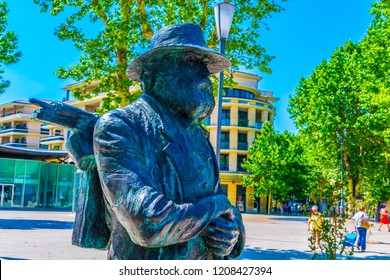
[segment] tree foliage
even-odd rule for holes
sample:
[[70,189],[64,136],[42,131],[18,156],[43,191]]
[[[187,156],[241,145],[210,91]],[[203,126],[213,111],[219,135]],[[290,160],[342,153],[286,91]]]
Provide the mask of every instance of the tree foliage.
[[365,172],[363,177],[364,183],[362,187],[362,191],[367,192],[378,201],[388,200],[390,197],[390,75],[390,3],[388,0],[374,5],[372,10],[373,20],[367,35],[361,42],[362,54],[362,60],[359,66],[362,73],[359,81],[362,86],[361,94],[363,115],[362,115],[357,128],[364,131],[366,147],[364,151],[367,156],[364,168]]
[[[386,200],[390,197],[389,184],[390,166],[389,162],[390,88],[389,78],[390,62],[390,33],[389,10],[387,5],[383,3],[374,3],[371,13],[375,16],[364,39],[358,43],[348,42],[336,49],[328,61],[323,61],[308,78],[302,78],[295,94],[291,97],[288,109],[306,143],[305,150],[310,163],[321,168],[322,172],[317,172],[318,180],[332,186],[331,181],[341,180],[340,151],[342,145],[342,160],[344,167],[350,206],[353,207],[354,197],[362,195],[372,195],[378,200]],[[333,184],[334,189],[340,191],[341,186],[345,186],[344,182]],[[324,184],[317,184],[318,191]],[[345,130],[346,136],[341,132]]]
[[[110,93],[104,103],[104,108],[109,109],[125,105],[135,99],[138,95],[129,95],[128,89],[133,83],[126,78],[125,72],[128,63],[138,56],[147,47],[154,32],[167,25],[183,23],[195,23],[200,25],[204,33],[208,45],[212,48],[219,46],[215,28],[213,6],[218,1],[184,1],[180,0],[164,1],[158,0],[150,1],[140,0],[134,1],[119,0],[33,0],[40,7],[42,12],[49,12],[54,16],[66,11],[72,14],[54,31],[60,40],[71,40],[76,48],[82,52],[77,65],[62,67],[55,72],[61,78],[70,78],[76,81],[85,83],[83,87],[74,89],[73,93],[78,99],[87,98],[102,92]],[[227,44],[227,55],[232,61],[233,68],[237,68],[239,64],[249,69],[257,68],[265,72],[270,72],[268,65],[272,58],[258,42],[261,27],[268,28],[264,21],[272,12],[280,12],[282,8],[281,3],[287,0],[264,0],[252,1],[238,0],[234,2],[235,12],[233,23]],[[99,86],[93,91],[86,94],[85,90],[92,81],[100,81]],[[96,35],[92,35],[93,32],[87,32],[88,28],[94,28]]]
[[21,52],[18,51],[18,42],[17,37],[14,32],[7,30],[7,19],[8,11],[7,6],[5,2],[0,2],[0,94],[4,93],[4,90],[9,86],[10,82],[3,79],[4,69],[4,65],[8,65],[13,64],[17,62],[21,56]]
[[303,194],[302,190],[305,189],[305,176],[307,173],[302,157],[302,146],[300,145],[299,138],[287,132],[281,134],[275,132],[271,122],[265,122],[259,134],[257,134],[253,145],[249,148],[248,159],[244,160],[243,167],[250,173],[247,175],[242,175],[243,185],[247,187],[250,186],[254,187],[254,191],[252,195],[256,197],[271,195],[276,199],[283,199],[290,198],[293,193],[298,198],[302,198]]

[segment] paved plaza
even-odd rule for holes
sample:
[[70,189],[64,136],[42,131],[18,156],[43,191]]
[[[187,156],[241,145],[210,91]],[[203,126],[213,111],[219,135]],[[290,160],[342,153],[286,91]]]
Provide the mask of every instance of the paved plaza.
[[[74,218],[74,213],[62,212],[32,211],[14,211],[0,210],[0,259],[9,260],[100,260],[106,259],[106,252],[93,249],[84,249],[71,245],[71,237]],[[311,260],[313,255],[308,246],[308,236],[306,217],[302,216],[287,216],[243,214],[246,231],[246,247],[240,259],[255,260]],[[374,226],[368,234],[367,252],[356,252],[351,259],[355,260],[390,260],[390,233],[384,225],[381,231],[377,231],[379,224],[374,222]],[[348,230],[353,230],[353,222],[348,220],[347,225]]]

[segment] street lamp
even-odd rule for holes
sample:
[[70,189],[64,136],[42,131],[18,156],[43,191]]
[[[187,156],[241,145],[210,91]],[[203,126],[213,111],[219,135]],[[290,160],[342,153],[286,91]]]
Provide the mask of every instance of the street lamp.
[[[220,51],[221,55],[225,55],[225,48],[226,42],[230,29],[233,17],[234,11],[234,6],[229,3],[219,3],[214,6],[214,11],[216,24],[216,28],[218,33],[218,37],[220,41]],[[223,71],[221,71],[219,78],[219,84],[218,99],[217,116],[218,122],[217,120],[216,143],[216,155],[219,169],[220,167],[220,140],[221,132],[222,110],[222,101],[223,79]]]
[[338,137],[338,141],[340,145],[340,160],[341,180],[341,190],[340,209],[340,214],[344,214],[345,203],[344,200],[344,170],[343,151],[343,145],[346,139],[347,135],[347,131],[345,128],[343,131],[343,135],[340,135],[339,131],[336,131],[337,137]]

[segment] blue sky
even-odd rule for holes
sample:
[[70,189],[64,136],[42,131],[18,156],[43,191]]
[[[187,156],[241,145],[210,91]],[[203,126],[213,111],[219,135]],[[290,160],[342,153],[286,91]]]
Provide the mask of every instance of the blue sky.
[[[287,130],[291,132],[297,132],[287,111],[289,96],[293,94],[301,78],[309,76],[318,64],[324,59],[328,59],[336,48],[349,40],[356,42],[363,38],[371,21],[369,10],[374,0],[291,0],[285,4],[285,11],[274,15],[267,22],[271,30],[262,32],[260,40],[262,45],[267,49],[267,53],[276,57],[271,63],[272,74],[261,73],[255,69],[249,71],[263,77],[259,85],[260,89],[273,91],[275,96],[281,99],[275,104],[277,112],[275,123],[276,130],[280,132]],[[0,104],[20,99],[27,99],[32,97],[56,100],[60,100],[65,96],[65,92],[62,88],[72,83],[72,80],[60,80],[52,73],[61,66],[69,66],[76,63],[79,53],[69,41],[61,42],[53,34],[54,28],[63,22],[63,17],[53,17],[48,14],[41,14],[37,5],[33,4],[33,0],[6,0],[9,10],[8,23],[9,29],[15,31],[19,39],[19,48],[24,54],[17,64],[6,67],[5,78],[11,81],[11,85],[0,98]]]

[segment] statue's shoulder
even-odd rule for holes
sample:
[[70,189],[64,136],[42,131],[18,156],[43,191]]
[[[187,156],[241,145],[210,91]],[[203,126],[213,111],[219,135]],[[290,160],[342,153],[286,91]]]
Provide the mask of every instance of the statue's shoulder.
[[126,125],[128,126],[139,125],[142,123],[149,122],[156,118],[156,112],[155,107],[154,100],[149,97],[145,95],[143,95],[135,101],[128,105],[122,108],[115,109],[104,114],[100,117],[95,127],[96,128],[101,129],[105,127],[111,127],[109,128],[120,127]]

